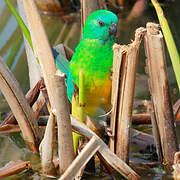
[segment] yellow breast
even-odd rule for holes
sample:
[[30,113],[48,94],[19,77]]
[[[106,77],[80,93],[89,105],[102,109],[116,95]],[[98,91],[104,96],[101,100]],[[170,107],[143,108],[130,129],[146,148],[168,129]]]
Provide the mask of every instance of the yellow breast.
[[101,107],[106,111],[109,111],[111,106],[111,90],[112,82],[110,78],[109,77],[111,76],[108,76],[104,82],[104,83],[96,81],[92,87],[91,87],[89,91],[85,93],[85,102],[86,100],[85,109],[87,114],[92,115],[98,115],[98,108]]

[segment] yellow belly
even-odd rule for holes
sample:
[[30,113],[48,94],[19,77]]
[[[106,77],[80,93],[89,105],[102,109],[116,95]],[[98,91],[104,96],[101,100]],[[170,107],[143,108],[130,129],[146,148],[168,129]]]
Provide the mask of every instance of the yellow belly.
[[100,85],[97,82],[96,85],[92,86],[89,91],[85,93],[85,99],[86,103],[85,106],[85,110],[88,115],[101,115],[97,113],[99,112],[98,111],[99,107],[103,108],[106,112],[110,110],[111,106],[111,90],[112,82],[110,78],[108,77],[104,83]]

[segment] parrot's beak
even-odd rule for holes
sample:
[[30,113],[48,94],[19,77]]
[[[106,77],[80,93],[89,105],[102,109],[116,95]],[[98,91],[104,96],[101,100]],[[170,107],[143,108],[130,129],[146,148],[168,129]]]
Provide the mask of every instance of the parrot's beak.
[[116,35],[117,31],[117,23],[112,23],[110,27],[109,28],[109,35]]

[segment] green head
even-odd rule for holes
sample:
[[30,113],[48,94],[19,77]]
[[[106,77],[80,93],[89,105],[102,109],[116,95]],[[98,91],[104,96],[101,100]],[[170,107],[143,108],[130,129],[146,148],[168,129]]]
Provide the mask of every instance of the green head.
[[116,15],[110,11],[106,10],[98,10],[89,15],[89,16],[86,21],[84,25],[83,32],[83,38],[94,39],[98,39],[104,41],[106,41],[110,39],[113,39],[113,35],[116,34],[117,30],[117,27],[118,19]]

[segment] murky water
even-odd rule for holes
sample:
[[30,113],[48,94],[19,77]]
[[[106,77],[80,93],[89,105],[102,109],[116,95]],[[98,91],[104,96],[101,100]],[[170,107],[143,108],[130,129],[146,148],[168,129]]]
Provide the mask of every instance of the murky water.
[[[28,68],[27,66],[25,50],[21,32],[16,21],[7,7],[4,1],[0,1],[0,56],[2,56],[5,61],[9,62],[10,67],[21,86],[24,93],[26,93],[29,88]],[[56,16],[41,15],[42,19],[51,44],[53,46],[58,43],[64,43],[74,50],[81,38],[80,35],[81,33],[79,21],[73,22],[64,22],[64,18]],[[1,167],[11,160],[31,160],[35,169],[38,171],[40,167],[39,157],[30,152],[26,149],[23,141],[19,134],[14,134],[7,136],[0,136],[0,167]],[[145,27],[146,23],[151,21],[154,22],[158,22],[154,9],[150,6],[147,6],[142,16],[139,17],[130,22],[126,21],[129,10],[119,12],[119,19],[120,23],[119,28],[119,40],[121,44],[125,44],[130,43],[131,39],[134,39],[134,31],[141,26]],[[174,36],[179,51],[180,49],[180,26],[179,15],[180,1],[177,0],[173,3],[165,4],[164,10]],[[149,93],[147,83],[147,77],[144,72],[145,60],[145,56],[143,52],[143,45],[141,48],[138,69],[137,82],[135,96],[136,100],[149,99]],[[178,93],[177,86],[171,64],[167,52],[167,69],[173,103],[178,97]],[[149,169],[149,173],[147,170],[149,168],[141,166],[146,173],[146,179],[169,179],[168,175],[164,175],[162,168],[157,167],[157,169]],[[134,154],[139,152],[136,147],[136,152],[131,153],[132,160],[136,162],[139,167],[138,163],[142,164],[149,160],[138,159],[139,154]],[[8,106],[5,100],[1,94],[0,103],[0,111],[3,112],[8,110]],[[6,179],[26,179],[30,175],[22,172],[22,174],[8,178]],[[78,19],[81,17],[76,14],[71,14],[71,19]],[[18,47],[12,57],[13,48]],[[36,178],[36,173],[35,175],[29,179]],[[12,0],[13,4],[16,5],[15,0]]]

